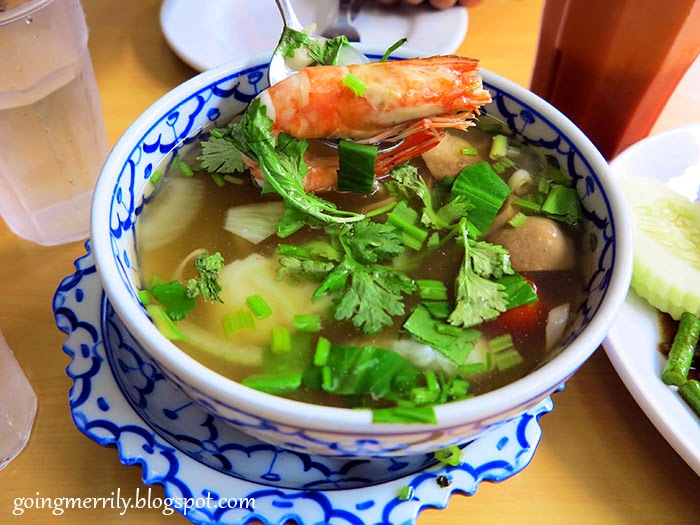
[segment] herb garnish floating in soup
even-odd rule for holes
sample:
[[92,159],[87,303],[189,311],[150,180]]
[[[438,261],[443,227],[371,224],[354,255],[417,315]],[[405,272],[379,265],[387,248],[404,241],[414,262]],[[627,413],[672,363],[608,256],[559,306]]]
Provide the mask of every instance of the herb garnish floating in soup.
[[[520,378],[539,363],[564,332],[570,306],[577,305],[581,293],[579,203],[569,177],[552,159],[519,142],[496,121],[482,116],[474,127],[480,107],[491,99],[482,87],[475,60],[451,56],[356,65],[309,67],[260,94],[239,119],[222,129],[213,129],[201,143],[180,151],[165,169],[136,226],[145,285],[141,297],[155,324],[182,349],[216,371],[254,389],[311,403],[373,410],[376,422],[435,422],[433,406],[486,392]],[[400,143],[390,152],[378,152],[377,141]],[[342,139],[337,151],[316,140],[322,138]]]

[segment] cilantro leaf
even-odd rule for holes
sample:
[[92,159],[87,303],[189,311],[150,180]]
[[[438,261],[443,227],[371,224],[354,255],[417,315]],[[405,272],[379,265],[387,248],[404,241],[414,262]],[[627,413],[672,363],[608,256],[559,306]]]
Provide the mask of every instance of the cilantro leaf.
[[202,142],[202,154],[195,159],[199,162],[201,168],[211,173],[228,174],[245,171],[246,166],[242,159],[241,153],[232,141],[222,137],[212,136],[207,140]]
[[304,258],[296,256],[284,256],[279,259],[280,266],[277,270],[277,274],[278,278],[283,279],[288,278],[291,282],[295,282],[300,279],[317,282],[324,280],[328,273],[332,271],[334,267],[333,262],[310,258]]
[[403,241],[399,234],[398,230],[390,224],[376,222],[368,220],[364,220],[354,224],[350,233],[342,238],[342,242],[352,251],[353,255],[358,261],[367,262],[375,262],[390,259],[398,255],[404,251]]
[[482,241],[475,241],[469,240],[469,255],[474,272],[485,278],[494,278],[499,279],[505,275],[514,273],[510,263],[510,256],[507,250],[501,246]]
[[401,272],[391,267],[378,264],[366,265],[359,263],[347,255],[334,271],[347,276],[346,288],[340,292],[335,305],[335,319],[340,320],[352,320],[355,327],[359,328],[368,335],[374,335],[380,332],[384,326],[388,326],[392,324],[391,316],[404,315],[404,307],[402,294],[414,291],[415,285],[414,281]]
[[473,205],[461,196],[456,196],[447,203],[437,210],[436,214],[439,222],[443,224],[451,225],[454,224],[467,215],[470,210],[473,209]]
[[343,45],[349,44],[347,37],[343,35],[333,38],[324,40],[318,39],[313,39],[306,33],[285,27],[279,44],[282,53],[285,58],[290,58],[294,57],[297,51],[305,49],[313,62],[317,65],[336,65],[339,53]]
[[195,260],[194,265],[195,269],[199,272],[199,278],[194,278],[187,281],[186,291],[187,297],[192,299],[201,294],[206,300],[224,302],[218,294],[222,289],[217,280],[220,272],[224,265],[223,256],[218,252],[210,256],[204,252]]
[[315,195],[304,190],[303,181],[308,169],[305,165],[303,155],[308,145],[306,140],[298,140],[281,132],[276,138],[272,130],[272,120],[266,116],[267,110],[257,97],[247,108],[240,122],[232,124],[228,130],[228,135],[242,153],[256,161],[265,176],[266,183],[282,196],[286,204],[325,223],[341,223],[354,222],[362,219],[364,215],[339,209],[333,204]]
[[[474,249],[474,243],[469,242],[467,232],[466,221],[462,220],[459,224],[462,236],[465,255],[456,280],[456,306],[447,321],[451,324],[467,328],[477,325],[484,321],[495,319],[500,313],[506,310],[508,299],[504,286],[484,277],[475,271],[474,258],[472,254],[472,249],[476,250],[479,272],[484,275],[495,275],[501,270],[489,264],[494,261],[486,253],[486,246],[480,246]],[[479,243],[485,245],[489,243]],[[494,260],[499,260],[497,256]]]
[[291,235],[305,226],[309,226],[313,228],[320,227],[324,223],[296,208],[287,207],[276,225],[278,237],[285,238]]
[[343,45],[349,45],[349,41],[345,35],[340,35],[340,36],[329,39],[324,42],[317,40],[311,40],[307,41],[306,45],[309,51],[309,55],[317,65],[337,65],[340,52]]
[[395,188],[390,190],[399,194],[405,194],[411,192],[421,199],[424,206],[421,222],[426,226],[431,226],[437,229],[450,229],[453,223],[465,216],[467,211],[474,207],[464,198],[456,198],[438,210],[435,210],[432,193],[416,167],[408,164],[404,164],[391,171],[390,176],[402,185],[402,189]]

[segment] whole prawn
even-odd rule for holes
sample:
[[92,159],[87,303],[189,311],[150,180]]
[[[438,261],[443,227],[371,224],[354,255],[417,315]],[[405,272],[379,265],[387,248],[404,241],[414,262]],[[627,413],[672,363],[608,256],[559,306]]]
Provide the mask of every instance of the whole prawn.
[[[258,97],[273,122],[273,130],[306,139],[320,138],[345,139],[365,143],[406,140],[396,150],[378,157],[375,172],[376,177],[382,177],[395,166],[427,151],[438,144],[444,135],[444,129],[451,128],[464,130],[473,124],[472,119],[478,115],[481,106],[492,101],[489,92],[483,88],[478,69],[478,60],[451,55],[344,66],[318,66],[305,68],[262,92]],[[314,157],[307,154],[308,173],[304,181],[306,191],[322,191],[334,187],[337,181],[337,157]],[[359,94],[347,87],[346,80],[350,74],[364,86],[364,92]],[[258,178],[262,176],[253,169],[253,177]]]

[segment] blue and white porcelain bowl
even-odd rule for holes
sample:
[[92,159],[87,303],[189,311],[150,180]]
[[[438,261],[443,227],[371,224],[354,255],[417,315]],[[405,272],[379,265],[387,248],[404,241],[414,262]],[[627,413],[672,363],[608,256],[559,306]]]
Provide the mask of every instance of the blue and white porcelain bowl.
[[[437,424],[372,424],[370,411],[323,407],[275,397],[241,385],[210,370],[177,348],[155,328],[136,297],[140,286],[139,261],[135,237],[137,219],[150,186],[147,181],[161,161],[176,154],[179,147],[196,139],[205,128],[224,125],[267,86],[268,54],[238,60],[196,76],[161,98],[131,125],[110,154],[99,177],[94,196],[91,229],[96,268],[110,302],[141,351],[150,357],[167,379],[208,412],[248,434],[292,450],[313,454],[351,456],[402,456],[427,453],[451,444],[462,444],[538,405],[570,377],[601,343],[628,289],[632,263],[630,226],[621,192],[612,178],[607,163],[583,133],[553,107],[525,89],[497,75],[483,71],[484,84],[491,92],[494,100],[484,111],[502,120],[526,142],[544,148],[570,171],[583,206],[591,254],[584,300],[573,313],[572,323],[560,344],[538,368],[520,380],[489,393],[466,400],[436,407]],[[370,57],[380,57],[384,51],[365,49]],[[415,56],[411,51],[402,51],[397,58]]]

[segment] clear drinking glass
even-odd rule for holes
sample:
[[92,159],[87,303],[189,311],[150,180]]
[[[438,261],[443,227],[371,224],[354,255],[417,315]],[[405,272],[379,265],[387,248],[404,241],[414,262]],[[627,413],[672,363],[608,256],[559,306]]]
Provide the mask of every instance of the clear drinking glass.
[[53,245],[87,238],[92,192],[100,169],[109,151],[100,101],[91,60],[87,46],[88,31],[80,0],[9,0],[4,11],[0,10],[0,213],[11,230],[19,236],[43,245]]
[[29,438],[37,408],[37,397],[28,380],[0,331],[0,471],[22,451]]

